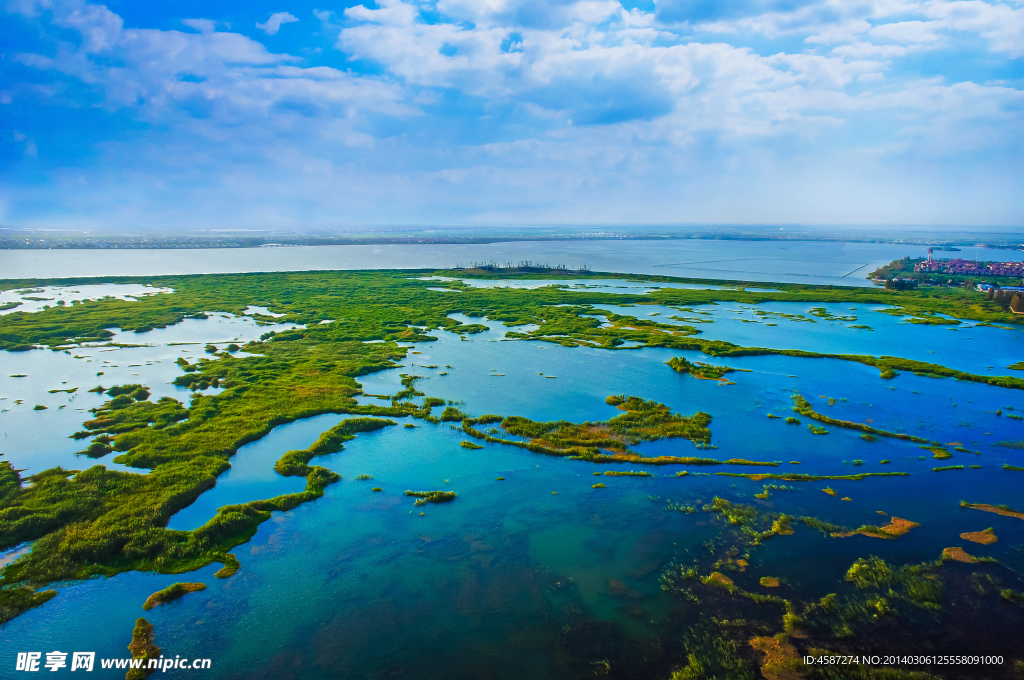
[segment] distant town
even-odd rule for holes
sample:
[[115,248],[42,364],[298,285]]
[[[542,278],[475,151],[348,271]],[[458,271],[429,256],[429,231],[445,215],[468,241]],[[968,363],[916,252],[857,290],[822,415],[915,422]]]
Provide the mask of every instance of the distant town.
[[1008,292],[1024,291],[1024,262],[1016,261],[999,262],[961,259],[934,259],[932,253],[933,249],[929,247],[928,258],[907,258],[894,261],[872,273],[871,278],[876,283],[890,288],[905,289],[922,285],[975,288],[980,291],[1003,290]]
[[1019,278],[1024,277],[1024,262],[981,262],[973,260],[958,259],[940,260],[929,259],[915,264],[913,269],[914,273],[935,273],[980,276],[1013,277]]
[[0,250],[23,249],[189,249],[348,245],[423,244],[482,244],[523,241],[638,240],[810,241],[880,243],[927,246],[936,251],[960,251],[956,244],[973,248],[998,248],[1024,251],[1019,233],[995,230],[982,233],[963,233],[940,229],[901,233],[892,229],[791,226],[779,227],[735,225],[639,225],[615,227],[557,226],[542,227],[480,226],[383,226],[291,231],[268,229],[153,229],[146,231],[123,232],[113,229],[49,229],[17,228],[0,225]]

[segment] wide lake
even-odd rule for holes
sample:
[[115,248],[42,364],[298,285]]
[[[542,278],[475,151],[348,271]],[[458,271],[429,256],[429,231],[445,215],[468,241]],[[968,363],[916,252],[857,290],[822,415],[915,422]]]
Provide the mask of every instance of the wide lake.
[[[730,578],[745,591],[762,592],[762,577],[781,578],[778,595],[806,602],[855,590],[842,576],[856,559],[875,554],[894,566],[936,561],[945,547],[961,545],[1008,568],[1006,586],[1024,569],[1024,521],[960,507],[960,501],[1021,507],[1023,473],[1024,450],[1001,444],[1024,441],[1024,391],[905,373],[893,380],[880,380],[878,369],[847,361],[779,356],[728,357],[729,381],[700,380],[665,366],[672,357],[710,361],[699,352],[649,348],[610,350],[514,340],[497,320],[455,316],[488,329],[467,335],[433,330],[437,340],[412,344],[402,366],[362,376],[362,403],[388,404],[406,375],[420,375],[417,390],[455,403],[469,415],[518,415],[540,421],[601,421],[621,414],[604,399],[624,393],[662,402],[682,414],[709,413],[712,451],[697,451],[688,439],[663,439],[634,447],[644,455],[708,456],[771,462],[778,467],[753,469],[816,475],[905,472],[907,476],[775,484],[715,473],[752,471],[742,466],[669,466],[650,468],[650,477],[593,476],[638,467],[549,457],[492,442],[470,450],[459,424],[400,420],[397,425],[357,436],[341,451],[314,461],[343,475],[321,498],[266,521],[251,541],[234,549],[243,568],[231,579],[215,579],[216,564],[185,576],[137,572],[61,585],[55,599],[10,621],[0,635],[0,669],[22,651],[95,651],[98,657],[123,657],[135,619],[145,614],[165,655],[213,659],[211,670],[167,675],[224,679],[431,678],[669,678],[691,620],[664,584],[662,573],[697,563],[706,574],[708,554],[728,543],[728,527],[701,507],[718,498],[849,527],[884,524],[891,515],[922,525],[894,541],[859,535],[836,539],[804,525],[760,545]],[[497,244],[493,246],[419,246],[420,262],[404,247],[348,247],[205,251],[90,251],[88,259],[63,251],[2,251],[3,276],[65,276],[354,267],[356,248],[374,252],[360,266],[410,267],[455,265],[458,258],[556,260],[555,250],[595,269],[782,282],[861,284],[862,267],[916,252],[912,247],[859,244],[626,241],[621,244]],[[106,398],[87,391],[98,383],[144,383],[155,394],[188,402],[189,390],[170,384],[182,372],[175,360],[201,358],[206,344],[244,343],[267,331],[294,328],[267,320],[219,314],[141,333],[119,334],[103,346],[0,354],[0,452],[26,475],[56,465],[82,470],[95,462],[76,455],[82,444],[68,438]],[[1023,346],[1021,327],[914,325],[878,306],[779,302],[756,306],[722,303],[691,308],[603,305],[593,311],[699,326],[703,337],[748,345],[920,359],[979,374],[1008,375]],[[327,414],[290,423],[241,448],[216,486],[170,519],[174,529],[194,529],[213,517],[218,507],[302,490],[303,482],[275,474],[272,464],[287,450],[302,449],[347,416]],[[939,463],[916,442],[884,437],[868,442],[858,431],[831,426],[826,437],[785,421],[797,393],[830,417],[923,438],[953,450],[953,459]],[[1007,633],[987,630],[979,615],[973,633],[933,632],[927,644],[948,643],[948,654],[986,651],[956,647],[989,639],[998,651]],[[178,581],[202,581],[208,589],[144,613],[140,607],[148,595]],[[442,505],[415,506],[404,490],[455,490],[458,500]],[[990,546],[963,544],[958,535],[992,527],[1000,540]],[[602,280],[566,283],[634,291],[639,284]],[[736,616],[757,616],[766,605],[744,603]]]
[[[871,285],[864,278],[877,267],[903,257],[925,257],[927,247],[918,245],[815,241],[661,240],[585,240],[505,242],[478,245],[430,244],[362,245],[165,250],[0,250],[0,278],[45,278],[292,271],[364,269],[439,269],[491,262],[501,264],[528,261],[600,271],[730,280]],[[1011,261],[1024,260],[1023,251],[966,248],[961,252],[940,252],[937,257]]]

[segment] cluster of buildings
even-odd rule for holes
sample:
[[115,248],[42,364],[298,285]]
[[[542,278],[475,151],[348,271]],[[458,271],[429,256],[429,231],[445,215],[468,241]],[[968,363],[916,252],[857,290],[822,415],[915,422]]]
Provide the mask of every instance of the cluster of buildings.
[[1024,286],[1000,286],[995,284],[983,283],[978,283],[975,288],[979,291],[984,292],[991,290],[995,290],[1007,292],[1020,292],[1024,293]]
[[1024,277],[1024,262],[980,262],[972,260],[957,259],[939,260],[928,259],[914,265],[914,273],[936,273],[966,275]]

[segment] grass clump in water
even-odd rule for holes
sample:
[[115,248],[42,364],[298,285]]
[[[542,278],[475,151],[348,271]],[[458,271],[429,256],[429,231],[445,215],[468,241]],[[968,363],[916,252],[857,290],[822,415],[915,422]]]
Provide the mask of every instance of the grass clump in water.
[[149,668],[150,660],[159,660],[162,649],[154,644],[154,626],[143,618],[138,618],[134,627],[131,642],[128,646],[133,658],[142,660],[141,667],[130,669],[126,675],[126,680],[143,680],[151,674],[155,672],[155,668]]
[[1020,512],[1012,509],[1006,505],[974,504],[965,501],[961,501],[960,506],[964,508],[976,509],[1004,516],[1013,517],[1020,519],[1024,519],[1024,512]]
[[466,417],[460,410],[452,406],[449,406],[444,409],[440,418],[442,422],[456,422],[464,420]]
[[870,537],[885,539],[895,539],[904,535],[914,528],[922,526],[918,523],[894,516],[890,518],[890,524],[881,527],[873,525],[864,525],[852,531],[835,532],[830,535],[839,538],[853,536],[858,534]]
[[691,362],[683,357],[674,357],[665,363],[677,372],[690,375],[698,379],[721,380],[728,373],[735,372],[735,369],[724,366],[715,366],[700,362]]
[[[465,430],[468,434],[488,441],[521,447],[536,452],[550,455],[575,457],[596,462],[628,461],[655,464],[688,463],[692,459],[667,456],[644,458],[629,449],[632,445],[664,438],[684,438],[693,440],[698,446],[709,445],[711,433],[708,427],[712,417],[702,412],[687,417],[675,414],[663,404],[633,396],[612,396],[612,400],[624,413],[604,422],[578,424],[565,421],[537,422],[521,417],[508,417],[503,420],[502,427],[507,433],[530,440],[525,442],[493,437],[472,428]],[[710,463],[719,465],[720,461],[708,459]],[[468,419],[464,423],[464,428],[473,421]]]
[[57,595],[57,591],[53,590],[36,591],[30,587],[14,587],[0,590],[0,626],[8,621],[29,610],[42,605]]
[[431,491],[415,491],[405,490],[404,495],[417,498],[414,504],[418,506],[430,503],[444,503],[453,501],[458,495],[452,491],[443,491],[439,490]]
[[176,583],[149,596],[143,605],[143,609],[148,611],[159,605],[178,599],[189,593],[202,591],[206,589],[205,583]]
[[868,425],[851,421],[832,418],[816,412],[808,401],[801,394],[796,394],[791,397],[794,401],[793,411],[818,421],[841,428],[858,430],[866,434],[882,436],[927,444],[928,440],[916,436],[890,432],[878,429]]
[[944,447],[938,446],[921,446],[921,448],[930,452],[933,454],[933,458],[937,460],[945,460],[953,457]]
[[719,472],[714,474],[721,476],[742,477],[757,481],[769,479],[776,480],[806,482],[810,481],[839,480],[860,481],[868,477],[880,477],[909,476],[911,473],[903,472],[881,473],[861,473],[850,475],[814,475],[794,473],[739,473]]

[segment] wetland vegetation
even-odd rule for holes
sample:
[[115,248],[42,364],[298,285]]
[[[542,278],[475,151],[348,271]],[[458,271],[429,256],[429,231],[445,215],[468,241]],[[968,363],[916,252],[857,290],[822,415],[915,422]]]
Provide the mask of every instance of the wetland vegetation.
[[[473,451],[492,443],[582,461],[644,465],[722,465],[778,467],[778,462],[679,456],[644,456],[633,449],[663,439],[687,440],[700,449],[711,446],[711,413],[679,414],[650,396],[614,395],[605,400],[621,414],[587,422],[536,421],[513,414],[475,417],[462,405],[426,395],[411,372],[402,376],[402,389],[379,404],[366,403],[357,379],[409,359],[409,343],[430,343],[442,329],[468,337],[487,332],[487,325],[454,321],[456,313],[501,323],[510,330],[505,339],[622,351],[638,346],[698,351],[710,357],[778,355],[810,360],[828,358],[874,366],[882,378],[894,380],[906,372],[1024,390],[1022,378],[977,375],[909,359],[746,347],[704,338],[697,327],[663,324],[655,318],[608,314],[606,324],[596,317],[594,305],[693,307],[717,301],[750,304],[777,301],[885,305],[922,320],[945,314],[961,320],[1020,324],[999,303],[954,289],[889,290],[777,285],[777,292],[664,288],[642,295],[541,288],[536,290],[477,288],[452,281],[460,295],[437,294],[407,272],[315,273],[117,279],[173,288],[174,292],[131,301],[109,299],[78,302],[33,313],[16,312],[0,317],[0,347],[11,352],[107,343],[114,328],[141,333],[220,311],[240,315],[252,304],[273,309],[300,327],[267,332],[261,339],[222,352],[215,346],[191,363],[184,359],[174,383],[191,391],[186,402],[169,397],[153,398],[144,384],[92,388],[107,400],[86,418],[76,438],[83,440],[83,463],[109,456],[138,473],[84,465],[82,470],[51,469],[24,477],[8,462],[0,460],[0,550],[32,542],[32,551],[4,567],[0,581],[0,623],[55,596],[50,584],[135,570],[182,574],[215,562],[223,565],[216,577],[227,578],[243,567],[230,550],[250,539],[272,512],[289,510],[319,497],[341,477],[312,459],[340,451],[352,437],[395,425],[399,419],[449,423],[480,443],[465,441],[459,445]],[[893,540],[919,524],[894,517],[884,526],[843,527],[821,519],[762,510],[779,488],[764,487],[749,506],[717,497],[705,504],[690,498],[680,505],[729,533],[709,550],[714,563],[675,570],[666,591],[699,597],[719,616],[690,629],[687,658],[672,677],[751,677],[749,647],[766,657],[763,668],[783,668],[795,650],[805,653],[814,645],[837,645],[890,619],[913,621],[921,611],[932,615],[941,607],[948,578],[941,562],[896,567],[873,555],[860,558],[839,576],[837,592],[803,599],[777,576],[747,575],[753,550],[809,529],[825,540],[855,535]],[[260,439],[277,426],[328,412],[349,415],[306,449],[287,451],[274,464],[278,474],[306,478],[305,491],[220,508],[213,519],[192,532],[166,529],[169,518],[214,486],[241,445]],[[795,414],[832,427],[860,431],[866,441],[883,437],[936,447],[930,440],[825,416],[800,394],[793,396]],[[820,475],[759,471],[715,473],[736,480],[797,482],[905,477],[909,472]],[[728,624],[726,600],[754,606],[758,643],[729,636],[728,630],[753,631],[751,626]],[[678,357],[669,360],[670,369],[693,376],[719,380],[733,369]],[[153,654],[152,627],[141,618],[132,643],[140,655]],[[455,491],[405,491],[418,505],[451,502]],[[963,503],[963,507],[1021,519],[1024,515],[1006,506]],[[150,597],[164,602],[198,584],[177,584]],[[817,307],[807,314],[821,320],[850,321]],[[647,472],[608,470],[602,476],[652,476]],[[629,484],[589,498],[602,503]],[[653,283],[666,278],[634,277]]]

